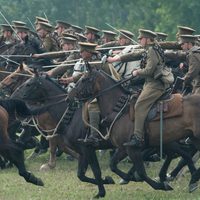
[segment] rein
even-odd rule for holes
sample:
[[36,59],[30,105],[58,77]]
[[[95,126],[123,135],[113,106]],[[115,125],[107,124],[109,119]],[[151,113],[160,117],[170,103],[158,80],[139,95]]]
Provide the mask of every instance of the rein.
[[[97,94],[96,95],[84,98],[80,98],[77,100],[82,101],[86,101],[90,99],[92,100],[93,99],[97,98],[107,92],[120,85],[134,78],[132,76],[126,79],[122,79],[124,80],[119,81],[115,84],[109,87],[104,89],[104,90],[101,91]],[[107,75],[107,74],[102,71],[100,72],[102,72]]]

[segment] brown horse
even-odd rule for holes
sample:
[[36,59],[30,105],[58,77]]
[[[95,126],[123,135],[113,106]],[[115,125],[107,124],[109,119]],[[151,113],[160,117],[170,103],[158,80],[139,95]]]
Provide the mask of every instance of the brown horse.
[[[86,101],[95,98],[97,98],[99,104],[100,110],[102,117],[111,121],[116,117],[116,113],[112,110],[117,104],[119,98],[127,95],[123,88],[112,79],[106,75],[102,72],[89,68],[89,72],[78,82],[75,88],[69,95],[69,97],[76,96],[80,100]],[[199,125],[200,117],[199,107],[200,105],[200,96],[196,95],[185,97],[183,99],[183,107],[184,111],[182,116],[169,118],[164,120],[163,137],[163,142],[164,148],[168,146],[171,142],[180,140],[182,138],[189,137],[193,140],[199,150],[200,148],[200,123]],[[141,153],[141,149],[130,147],[123,147],[123,144],[128,141],[129,141],[134,129],[134,124],[130,117],[129,112],[124,111],[118,119],[117,117],[116,123],[113,124],[111,131],[110,138],[114,146],[121,148],[126,148],[127,153],[135,165],[132,168],[136,169],[137,173],[141,178],[155,189],[167,190],[172,189],[167,186],[167,188],[165,184],[156,182],[147,176],[144,166],[142,157]],[[159,146],[160,142],[160,126],[159,121],[153,121],[148,124],[148,129],[149,146],[155,147]],[[190,186],[197,181],[194,175],[190,182]],[[130,177],[126,176],[125,175],[124,179],[130,180]]]
[[19,174],[21,176],[23,176],[26,181],[34,184],[39,186],[43,186],[44,185],[41,179],[36,177],[31,173],[26,170],[24,162],[24,157],[23,150],[16,144],[11,141],[7,132],[9,123],[9,119],[14,113],[20,116],[30,116],[31,114],[30,110],[27,108],[24,102],[17,100],[1,100],[0,103],[0,151],[0,155],[9,160],[18,168]]

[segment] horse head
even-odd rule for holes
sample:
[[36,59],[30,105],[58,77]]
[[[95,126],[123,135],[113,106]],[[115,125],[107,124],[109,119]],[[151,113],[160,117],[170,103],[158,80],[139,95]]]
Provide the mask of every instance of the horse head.
[[77,98],[80,100],[87,100],[91,98],[91,99],[95,97],[101,89],[101,86],[105,79],[99,71],[95,69],[89,69],[89,71],[85,73],[81,79],[77,82],[75,88],[74,87],[70,93],[69,93],[68,97],[72,99],[73,98]]
[[46,89],[44,81],[44,77],[40,76],[37,73],[34,77],[29,79],[25,82],[19,88],[13,95],[19,97],[21,99],[28,101],[38,101],[42,103],[43,102],[48,98],[48,94]]
[[34,103],[45,103],[49,101],[50,99],[53,101],[58,101],[62,96],[62,98],[66,98],[66,91],[57,83],[53,80],[49,78],[46,74],[40,74],[36,73],[33,77],[29,79],[18,88],[16,92],[13,93],[12,97],[18,98]]

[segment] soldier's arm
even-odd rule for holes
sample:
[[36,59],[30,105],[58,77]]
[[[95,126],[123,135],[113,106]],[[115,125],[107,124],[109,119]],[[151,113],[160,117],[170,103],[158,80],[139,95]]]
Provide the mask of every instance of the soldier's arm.
[[147,63],[145,68],[138,70],[138,75],[142,77],[153,76],[154,73],[158,64],[159,64],[159,58],[154,49],[153,48],[149,48],[147,55]]
[[50,37],[46,37],[43,42],[43,44],[45,48],[46,51],[48,52],[52,50],[52,42]]
[[190,84],[193,79],[198,75],[199,75],[200,71],[200,66],[199,68],[200,60],[198,58],[199,55],[197,54],[191,54],[191,56],[189,58],[189,68],[187,73],[184,78],[185,79],[185,83],[188,84]]

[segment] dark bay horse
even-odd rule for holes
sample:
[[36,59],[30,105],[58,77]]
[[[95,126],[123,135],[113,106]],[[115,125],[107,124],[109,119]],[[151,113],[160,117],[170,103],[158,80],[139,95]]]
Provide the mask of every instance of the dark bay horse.
[[8,132],[9,118],[13,115],[17,115],[20,117],[25,117],[30,116],[35,113],[32,113],[23,101],[12,99],[14,100],[0,100],[0,155],[9,160],[18,168],[19,174],[20,176],[24,177],[26,181],[39,186],[43,186],[44,185],[41,179],[36,177],[31,173],[26,170],[24,162],[24,156],[22,148],[11,140],[9,137]]
[[[101,115],[105,118],[109,118],[114,119],[116,115],[113,111],[114,106],[117,104],[119,98],[126,94],[123,88],[112,79],[106,75],[102,72],[89,68],[89,72],[79,81],[74,89],[69,96],[76,96],[80,100],[87,100],[97,98],[99,104]],[[200,113],[198,108],[200,105],[200,96],[196,95],[185,97],[183,99],[183,106],[184,110],[183,115],[179,117],[171,118],[164,120],[164,127],[163,144],[166,149],[172,142],[177,141],[182,138],[189,137],[189,135],[196,145],[199,150],[200,146],[200,131],[200,126],[199,122],[200,118]],[[124,112],[113,126],[111,131],[110,138],[114,146],[122,148],[124,143],[129,140],[133,132],[134,128],[134,124],[130,117],[129,112]],[[156,182],[148,177],[145,170],[141,153],[141,150],[131,147],[125,147],[127,153],[135,165],[132,168],[129,172],[132,172],[132,169],[136,169],[137,172],[141,178],[155,189],[168,190],[163,183]],[[152,121],[149,125],[149,146],[155,147],[159,146],[160,138],[159,125],[159,121]],[[190,182],[190,186],[198,180],[195,177],[195,172]],[[130,177],[125,175],[126,174],[121,173],[122,178],[130,180]]]
[[[113,183],[112,177],[105,177],[104,180],[101,176],[101,172],[99,164],[97,158],[95,150],[101,147],[97,147],[81,145],[78,141],[79,138],[85,138],[87,133],[88,133],[88,129],[85,125],[82,119],[82,108],[80,107],[73,106],[74,102],[66,101],[66,91],[59,85],[46,76],[36,76],[28,80],[11,96],[17,98],[22,98],[28,102],[46,105],[51,105],[48,110],[48,118],[52,120],[48,121],[43,118],[43,121],[39,121],[41,127],[49,124],[54,126],[54,129],[58,123],[66,110],[69,109],[66,116],[64,117],[63,122],[57,130],[58,135],[55,137],[50,139],[50,157],[49,164],[54,166],[56,157],[56,147],[60,145],[61,149],[65,146],[69,147],[78,153],[78,170],[77,174],[78,178],[82,181],[87,182],[94,184],[98,186],[99,191],[96,197],[105,197],[105,191],[104,184],[109,184]],[[95,178],[90,178],[86,176],[86,173],[88,166],[91,166]],[[113,148],[109,141],[100,148]]]

